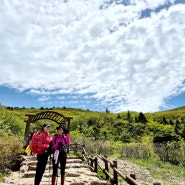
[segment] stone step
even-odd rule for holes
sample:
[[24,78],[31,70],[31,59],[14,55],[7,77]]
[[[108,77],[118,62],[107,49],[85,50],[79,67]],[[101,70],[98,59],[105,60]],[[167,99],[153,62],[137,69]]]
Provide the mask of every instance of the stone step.
[[[98,175],[97,173],[91,171],[89,166],[88,166],[87,162],[85,162],[75,156],[69,156],[67,160],[66,168],[66,172],[65,177],[66,175],[65,181],[65,185],[107,185],[107,181],[101,180]],[[18,172],[14,172],[8,177],[4,179],[4,183],[8,183],[14,185],[32,185],[34,184],[34,180],[36,165],[36,158],[34,158],[30,156],[31,157],[25,157],[25,159],[21,166],[20,171]],[[52,172],[52,165],[48,159],[48,163],[40,185],[50,185]],[[58,184],[60,184],[60,169],[58,169],[59,171],[59,177],[57,177],[58,181]]]
[[[24,160],[22,163],[22,165],[26,164],[27,165],[34,165],[38,162],[37,161],[36,157],[29,157],[28,159],[30,160]],[[74,156],[68,156],[67,159],[67,163],[76,163],[81,162],[79,163],[84,162],[82,160]],[[48,163],[50,163],[50,158],[48,158]]]
[[72,159],[68,158],[67,161],[67,163],[82,163],[84,162],[80,159]]

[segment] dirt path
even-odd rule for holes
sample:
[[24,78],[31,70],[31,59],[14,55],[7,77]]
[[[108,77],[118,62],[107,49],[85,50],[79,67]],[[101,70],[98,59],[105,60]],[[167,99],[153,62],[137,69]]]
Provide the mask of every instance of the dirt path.
[[[122,173],[128,175],[133,174],[137,175],[136,176],[137,181],[141,183],[143,185],[151,185],[156,182],[162,183],[160,184],[163,185],[185,185],[185,175],[184,173],[184,178],[176,177],[170,175],[170,173],[168,174],[164,174],[164,178],[162,179],[158,179],[153,177],[149,170],[132,162],[125,160],[117,160],[118,162],[118,168]],[[120,183],[120,185],[124,185],[124,183]],[[171,170],[173,169],[169,169],[169,171]]]

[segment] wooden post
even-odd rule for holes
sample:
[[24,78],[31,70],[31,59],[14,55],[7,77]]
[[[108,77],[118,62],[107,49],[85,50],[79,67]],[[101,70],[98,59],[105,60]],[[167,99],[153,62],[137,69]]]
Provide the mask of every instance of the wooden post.
[[85,145],[84,141],[82,147],[81,145],[82,149],[82,154],[86,155],[83,149],[84,147],[85,149]]
[[67,130],[70,131],[70,120],[73,118],[67,118],[68,121]]
[[130,174],[130,178],[131,177],[136,180],[136,175],[134,174]]
[[[113,172],[114,184],[118,185],[118,176],[116,171],[114,170]],[[115,160],[113,162],[114,164],[114,166],[117,170],[117,161]]]
[[[108,163],[105,159],[104,161],[105,165],[105,169],[108,173],[109,172]],[[106,180],[110,179],[109,178],[109,177],[106,173]],[[107,156],[105,156],[103,157],[107,158]]]
[[158,182],[154,182],[153,185],[160,185],[162,184]]
[[95,163],[94,168],[94,172],[98,173],[96,172],[98,172],[98,167],[97,169],[98,165],[98,160],[96,156],[94,160]]
[[77,142],[76,144],[75,142],[75,152],[77,152],[78,146]]
[[24,144],[23,148],[25,149],[27,147],[28,143],[29,136],[30,124],[30,119],[26,120],[28,121],[24,121],[26,122],[26,126],[24,138]]
[[90,166],[93,167],[93,160],[91,155],[90,162]]

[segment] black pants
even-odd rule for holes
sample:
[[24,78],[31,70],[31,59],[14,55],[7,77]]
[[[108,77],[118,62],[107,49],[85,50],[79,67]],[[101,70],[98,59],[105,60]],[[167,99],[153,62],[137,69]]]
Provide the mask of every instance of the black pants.
[[56,165],[55,162],[54,158],[52,159],[53,169],[53,174],[51,175],[56,176],[57,176],[58,170],[58,166],[60,162],[60,166],[61,170],[60,169],[61,175],[64,175],[65,174],[66,160],[67,156],[66,153],[61,151],[59,154],[58,159],[58,161]]
[[41,154],[37,154],[37,162],[36,171],[34,185],[39,185],[42,179],[42,177],[45,171],[46,165],[48,160],[49,152]]

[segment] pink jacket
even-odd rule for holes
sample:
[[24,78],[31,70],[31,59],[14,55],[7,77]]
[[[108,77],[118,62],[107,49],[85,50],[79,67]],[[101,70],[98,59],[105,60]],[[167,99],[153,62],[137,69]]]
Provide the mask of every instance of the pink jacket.
[[52,141],[52,148],[53,150],[57,149],[62,148],[65,146],[70,144],[70,135],[69,134],[63,135],[65,134],[60,135],[56,134],[57,135],[53,136]]

